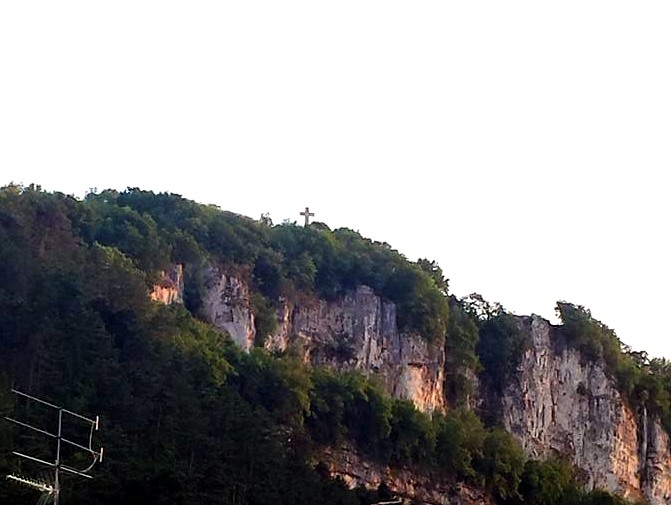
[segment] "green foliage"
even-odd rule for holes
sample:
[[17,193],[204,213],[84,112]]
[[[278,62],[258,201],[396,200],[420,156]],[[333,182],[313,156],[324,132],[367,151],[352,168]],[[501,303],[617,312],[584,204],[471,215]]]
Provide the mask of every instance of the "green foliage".
[[524,503],[532,505],[572,505],[580,502],[580,497],[583,493],[581,488],[577,484],[576,477],[570,465],[560,460],[550,460],[542,462],[533,460],[526,463],[521,479],[520,490]]
[[582,497],[582,499],[579,503],[582,505],[627,505],[630,503],[628,501],[622,498],[608,493],[600,490],[596,490]]
[[479,331],[476,322],[464,307],[464,303],[454,297],[450,297],[450,317],[448,321],[448,337],[446,341],[446,370],[445,391],[449,404],[457,406],[466,406],[474,393],[473,388],[473,377],[481,371],[481,365],[476,349],[479,338]]
[[525,465],[519,489],[522,498],[521,503],[533,505],[630,505],[629,501],[601,490],[596,490],[586,493],[579,484],[573,468],[565,462],[555,459],[545,461],[528,461]]
[[496,315],[480,322],[479,339],[476,350],[483,368],[482,376],[493,389],[500,393],[509,382],[511,375],[515,371],[528,344],[527,338],[520,328],[518,320],[508,312],[501,312]]
[[477,416],[470,410],[458,409],[444,415],[436,413],[432,416],[419,412],[410,402],[403,400],[392,400],[382,395],[376,386],[358,374],[340,374],[319,370],[314,373],[314,384],[309,415],[306,424],[315,441],[321,444],[337,445],[349,439],[354,441],[367,455],[384,463],[418,466],[436,471],[445,478],[486,484],[492,492],[503,499],[517,496],[517,487],[521,478],[524,462],[521,450],[512,437],[500,429],[486,430]]
[[495,394],[500,394],[508,384],[521,359],[523,352],[529,347],[528,336],[522,330],[520,319],[507,312],[499,303],[489,303],[481,295],[474,293],[461,300],[451,298],[451,308],[452,312],[447,349],[449,354],[455,355],[454,372],[447,371],[447,390],[458,402],[463,402],[463,395],[468,395],[469,376],[479,372],[479,377]]
[[593,360],[603,359],[608,367],[614,371],[617,367],[621,352],[621,343],[614,331],[592,317],[590,311],[581,306],[577,306],[564,302],[557,302],[557,311],[562,321],[564,332],[570,344],[579,350],[584,357]]
[[487,433],[483,445],[483,456],[479,462],[478,469],[484,477],[486,487],[497,497],[503,501],[515,499],[519,496],[518,491],[524,466],[524,458],[521,448],[508,433],[501,429],[493,429]]
[[257,292],[252,294],[251,299],[251,307],[256,329],[256,341],[257,345],[262,346],[268,336],[273,334],[276,330],[278,325],[277,312],[271,301]]
[[[141,270],[150,273],[167,268],[170,261],[170,247],[163,237],[159,235],[158,228],[152,217],[146,214],[141,214],[130,208],[110,204],[109,200],[103,200],[90,197],[88,201],[86,227],[84,235],[89,241],[116,247],[128,257],[133,258],[136,264]],[[107,195],[111,199],[113,195]]]
[[379,459],[388,459],[389,439],[391,433],[392,401],[384,395],[380,388],[360,375],[355,373],[337,374],[327,370],[315,370],[314,375],[314,388],[312,392],[311,407],[307,424],[316,441],[323,444],[337,444],[348,438],[358,444],[365,452]]
[[464,309],[473,320],[480,321],[486,321],[502,314],[506,312],[499,302],[490,302],[486,300],[479,293],[473,293],[463,299],[462,302]]
[[231,381],[237,385],[243,397],[253,404],[262,406],[278,420],[285,424],[292,426],[298,426],[303,423],[303,419],[309,409],[312,384],[310,375],[307,369],[298,358],[293,356],[273,357],[259,349],[255,349],[251,354],[244,354],[230,350],[228,359],[232,361],[238,373]]
[[436,436],[431,418],[419,412],[412,403],[406,400],[398,400],[393,403],[391,418],[391,428],[389,437],[390,455],[392,461],[405,462],[431,462],[435,454]]
[[454,475],[457,479],[476,480],[477,474],[475,467],[483,457],[483,448],[486,431],[481,421],[472,410],[458,409],[450,412],[448,416],[438,416],[434,417],[436,437],[436,464],[450,475]]

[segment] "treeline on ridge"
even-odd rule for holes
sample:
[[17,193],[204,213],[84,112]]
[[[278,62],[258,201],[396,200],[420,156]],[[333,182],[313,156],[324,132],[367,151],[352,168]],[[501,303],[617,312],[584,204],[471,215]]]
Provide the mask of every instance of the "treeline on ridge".
[[[427,273],[422,267],[432,263],[412,263],[387,244],[374,242],[349,229],[330,230],[323,226],[304,227],[289,223],[275,226],[187,200],[177,195],[130,189],[124,192],[108,191],[88,195],[82,207],[86,214],[80,233],[85,240],[117,247],[137,262],[137,266],[147,272],[155,272],[166,268],[169,262],[197,265],[209,260],[247,270],[256,289],[272,303],[282,296],[290,296],[296,292],[313,292],[322,298],[331,299],[361,285],[366,285],[398,305],[398,322],[400,330],[417,333],[428,339],[443,338],[447,324],[448,308],[441,290],[447,290],[446,282],[435,271]],[[187,294],[187,306],[197,310],[200,298],[198,282],[191,282]]]

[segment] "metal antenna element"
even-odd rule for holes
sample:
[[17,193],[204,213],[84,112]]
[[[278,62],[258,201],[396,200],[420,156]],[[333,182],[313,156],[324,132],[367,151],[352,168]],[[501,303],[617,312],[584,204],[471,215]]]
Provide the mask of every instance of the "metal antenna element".
[[[41,491],[49,497],[53,496],[53,505],[59,505],[61,488],[60,481],[61,473],[67,473],[90,479],[93,477],[88,474],[96,464],[102,462],[103,456],[103,447],[96,451],[92,447],[94,431],[99,431],[99,416],[92,419],[27,394],[12,388],[12,393],[29,401],[36,402],[56,411],[58,416],[58,429],[56,434],[29,424],[6,416],[6,420],[18,426],[56,440],[56,454],[53,462],[48,461],[15,451],[11,453],[23,459],[48,467],[54,471],[53,485],[45,484],[29,478],[13,475],[7,475],[8,479]],[[91,426],[87,446],[74,442],[63,437],[64,415]],[[91,464],[86,469],[76,469],[63,464],[61,450],[64,443],[89,454],[92,459]]]
[[45,493],[52,494],[54,493],[54,487],[50,485],[33,480],[13,475],[8,475],[5,477],[9,480],[12,480],[16,482],[38,490]]

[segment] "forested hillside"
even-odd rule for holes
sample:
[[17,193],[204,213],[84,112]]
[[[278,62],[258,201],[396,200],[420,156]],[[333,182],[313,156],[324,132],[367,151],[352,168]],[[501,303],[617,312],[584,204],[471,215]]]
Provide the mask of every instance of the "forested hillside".
[[[478,298],[460,300],[450,295],[442,270],[431,260],[409,261],[387,244],[373,242],[348,229],[330,231],[324,224],[307,227],[258,221],[171,195],[136,190],[90,194],[83,200],[30,187],[10,186],[0,189],[0,408],[2,412],[49,425],[45,413],[15,402],[8,391],[13,386],[80,412],[103,417],[99,440],[106,448],[106,459],[90,482],[72,478],[65,479],[63,503],[248,504],[365,504],[386,497],[386,490],[348,489],[342,481],[332,479],[318,461],[321,448],[351,443],[369,459],[432,473],[441,479],[486,489],[498,503],[551,505],[624,503],[618,498],[601,492],[583,493],[580,476],[563,460],[527,461],[515,440],[492,421],[469,408],[474,376],[492,387],[503,387],[525,345],[510,314]],[[208,262],[220,265],[249,279],[257,324],[269,330],[276,324],[275,311],[280,298],[308,295],[331,300],[363,284],[396,304],[399,329],[445,345],[447,357],[446,388],[450,407],[446,413],[422,414],[409,401],[388,398],[374,381],[358,374],[311,368],[290,352],[273,355],[260,347],[247,354],[202,320],[203,280],[198,274]],[[616,336],[579,307],[559,305],[570,341],[595,359],[606,360],[632,404],[647,400],[669,425],[671,373],[667,363],[622,351]],[[48,459],[52,446],[4,423],[0,429],[0,474],[16,471],[38,476],[40,469],[10,456],[10,451],[19,447]],[[187,264],[183,306],[152,303],[147,293],[163,271],[173,263]],[[36,502],[35,492],[2,481],[0,502],[18,504]],[[73,453],[71,464],[81,463]]]

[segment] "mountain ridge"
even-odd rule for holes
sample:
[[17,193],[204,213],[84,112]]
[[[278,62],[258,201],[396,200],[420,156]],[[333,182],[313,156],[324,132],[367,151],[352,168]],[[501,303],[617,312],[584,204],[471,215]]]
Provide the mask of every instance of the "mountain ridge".
[[[624,350],[613,333],[581,307],[560,304],[567,345],[580,355],[570,367],[577,374],[583,360],[599,364],[608,385],[641,421],[643,408],[654,429],[634,430],[637,486],[587,470],[573,455],[554,450],[550,436],[549,452],[528,451],[540,418],[527,413],[513,386],[539,366],[534,331],[524,329],[524,321],[477,297],[461,301],[451,296],[441,268],[430,260],[409,261],[386,244],[374,243],[349,230],[269,225],[170,195],[136,190],[91,194],[83,201],[31,187],[8,186],[0,191],[0,335],[2,380],[21,384],[30,390],[90,409],[101,409],[110,422],[110,445],[121,451],[91,489],[72,484],[73,503],[86,500],[173,503],[205,503],[224,495],[226,503],[309,503],[329,497],[344,503],[370,503],[376,491],[348,491],[333,464],[328,475],[318,473],[318,447],[353,445],[371,462],[440,473],[454,490],[466,482],[500,503],[616,503],[618,498],[580,489],[602,488],[635,499],[646,497],[654,504],[669,503],[662,422],[669,410],[664,362],[646,361]],[[574,405],[591,407],[574,383],[570,392]],[[10,432],[0,432],[0,450],[11,445]],[[488,400],[498,401],[507,417],[499,415]],[[20,407],[3,401],[0,407],[5,411]],[[236,350],[224,334],[230,335],[243,351]],[[557,371],[553,364],[544,373],[548,378]],[[546,405],[540,390],[534,403]],[[2,470],[14,465],[2,456]],[[525,461],[525,457],[543,457],[544,462]],[[247,453],[249,443],[264,450]],[[597,466],[608,467],[607,454]],[[141,470],[134,478],[129,465]]]

